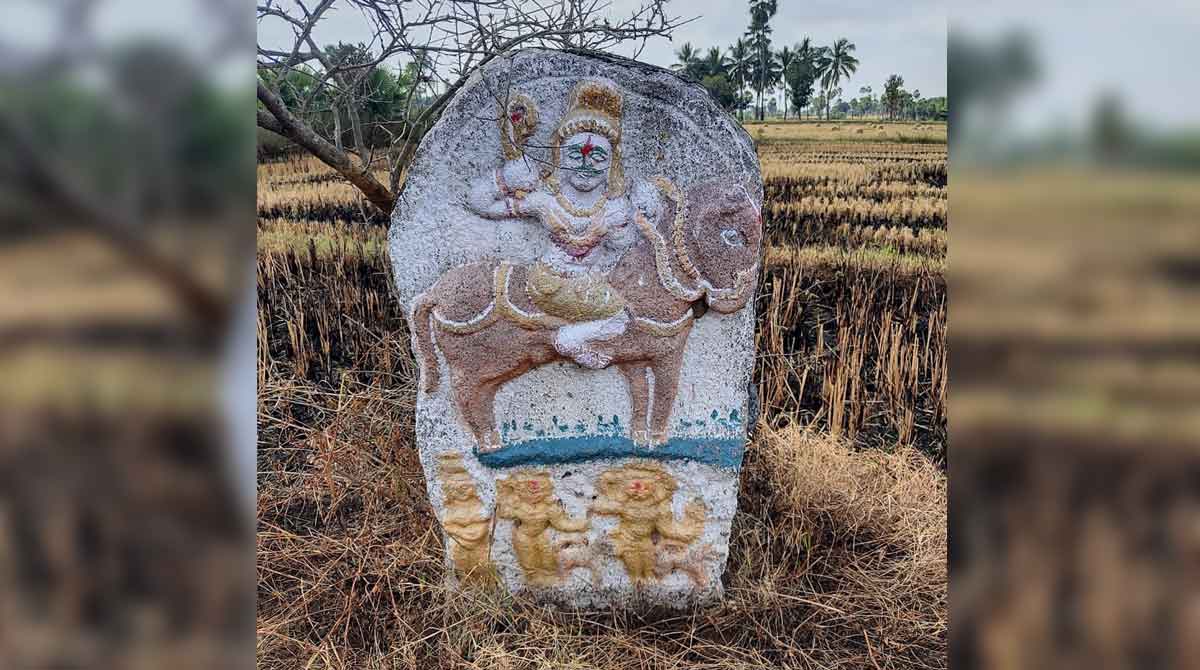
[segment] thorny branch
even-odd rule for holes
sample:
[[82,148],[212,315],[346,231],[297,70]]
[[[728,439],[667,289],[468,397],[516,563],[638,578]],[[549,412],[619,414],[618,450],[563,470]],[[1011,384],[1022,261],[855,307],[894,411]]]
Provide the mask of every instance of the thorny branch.
[[[391,213],[404,171],[415,153],[417,142],[472,73],[505,52],[528,46],[604,50],[625,42],[639,42],[638,54],[650,38],[667,37],[687,20],[666,14],[666,0],[648,0],[623,16],[615,17],[610,0],[322,0],[310,8],[311,0],[265,0],[256,7],[259,25],[280,21],[292,34],[290,49],[260,42],[258,46],[259,102],[258,125],[290,139],[347,178],[384,214]],[[358,110],[372,101],[370,88],[364,85],[375,69],[384,65],[413,64],[417,80],[410,83],[393,129],[384,127],[389,139],[381,157],[389,173],[386,187],[371,173],[378,159],[369,134],[365,136]],[[357,14],[370,33],[369,58],[333,60],[318,44],[319,24],[337,12]],[[335,137],[317,131],[311,121],[313,98],[322,93],[330,94]],[[302,72],[314,82],[305,99],[289,108],[282,90],[292,72]],[[343,110],[352,127],[352,146],[343,146],[341,123]],[[428,96],[421,94],[433,88],[441,91]]]

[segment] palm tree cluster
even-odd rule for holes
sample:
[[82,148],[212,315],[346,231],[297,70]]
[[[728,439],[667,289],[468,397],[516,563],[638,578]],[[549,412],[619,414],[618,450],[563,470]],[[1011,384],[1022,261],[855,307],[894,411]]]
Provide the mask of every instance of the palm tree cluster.
[[[861,116],[886,113],[891,118],[944,118],[946,105],[945,97],[922,100],[919,91],[905,92],[890,77],[885,86],[885,93],[876,99],[870,86],[859,87],[860,97],[843,100],[840,85],[854,75],[859,65],[855,44],[843,36],[827,46],[817,46],[807,35],[794,45],[773,49],[771,20],[777,12],[777,0],[749,0],[750,24],[743,37],[723,51],[718,46],[702,51],[689,42],[684,44],[676,51],[676,63],[671,67],[683,76],[702,83],[725,109],[741,116],[752,107],[754,119],[763,120],[766,110],[765,99],[771,98],[771,108],[775,104],[773,96],[778,92],[783,92],[783,118],[788,118],[789,110],[798,115],[805,109],[829,119],[835,114]],[[902,85],[904,80],[897,75],[891,75]]]
[[[840,90],[837,85],[857,71],[858,61],[854,54],[855,44],[846,38],[840,38],[828,47],[815,46],[808,36],[793,46],[785,46],[777,50],[773,48],[771,20],[777,13],[777,0],[749,0],[750,24],[743,37],[724,51],[714,46],[703,53],[690,43],[684,43],[676,53],[677,61],[673,68],[684,76],[701,82],[728,111],[736,111],[740,116],[754,102],[754,116],[761,121],[765,115],[765,99],[781,89],[784,94],[784,118],[788,115],[789,106],[798,113],[807,107],[819,111],[823,106],[827,119]],[[824,93],[817,98],[813,98],[813,87],[819,83]]]

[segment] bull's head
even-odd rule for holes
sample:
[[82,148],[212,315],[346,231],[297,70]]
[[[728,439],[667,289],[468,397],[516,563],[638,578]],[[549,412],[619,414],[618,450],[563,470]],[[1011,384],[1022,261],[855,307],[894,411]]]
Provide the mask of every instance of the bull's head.
[[743,309],[754,290],[757,271],[761,256],[762,234],[759,210],[741,185],[724,180],[714,179],[697,184],[686,191],[683,243],[704,289],[706,304],[718,313],[727,314]]

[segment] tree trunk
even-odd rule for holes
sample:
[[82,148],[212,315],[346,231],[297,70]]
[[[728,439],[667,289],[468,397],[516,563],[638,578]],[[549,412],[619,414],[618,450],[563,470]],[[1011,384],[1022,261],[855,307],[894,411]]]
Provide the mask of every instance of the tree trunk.
[[339,152],[344,151],[343,140],[343,132],[341,122],[341,118],[340,109],[337,105],[333,105],[332,108],[334,124],[334,139],[335,147]]
[[354,150],[358,153],[360,157],[364,155],[365,147],[360,118],[358,111],[355,109],[353,101],[347,103],[347,113],[351,123],[351,127],[354,146]]

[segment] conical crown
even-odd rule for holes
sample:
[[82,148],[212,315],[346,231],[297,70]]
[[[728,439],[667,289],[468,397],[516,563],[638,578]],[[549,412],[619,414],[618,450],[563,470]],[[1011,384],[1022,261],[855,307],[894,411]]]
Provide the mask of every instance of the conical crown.
[[571,92],[566,113],[560,123],[556,134],[560,140],[577,133],[586,131],[595,132],[605,136],[614,144],[619,143],[623,97],[615,83],[606,80],[594,79],[587,79],[578,83]]

